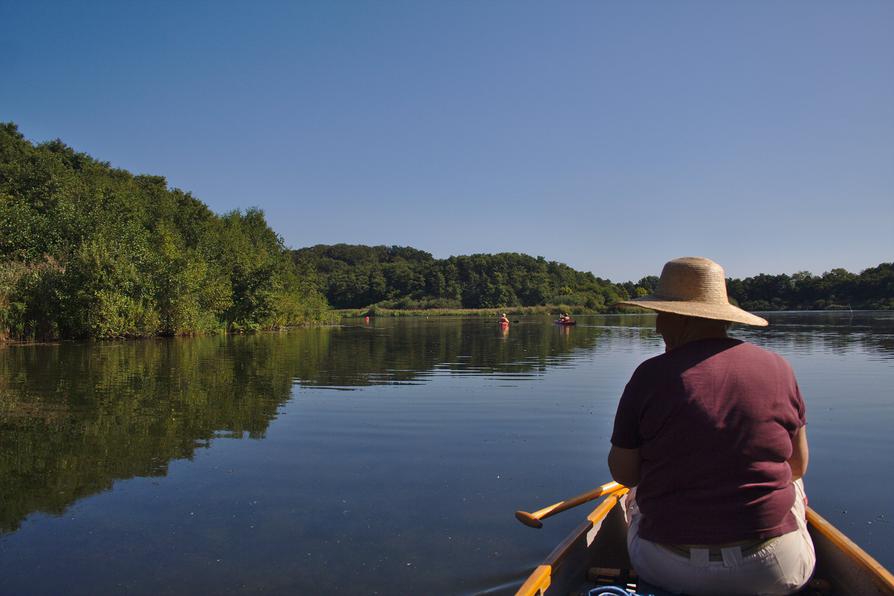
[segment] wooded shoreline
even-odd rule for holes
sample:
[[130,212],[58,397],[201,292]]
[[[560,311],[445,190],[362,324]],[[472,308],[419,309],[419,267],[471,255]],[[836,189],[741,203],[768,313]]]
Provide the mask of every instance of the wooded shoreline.
[[[576,309],[558,306],[537,306],[535,307],[517,307],[501,309],[486,308],[482,309],[401,309],[403,310],[374,308],[368,309],[336,309],[331,312],[339,318],[356,318],[361,319],[367,317],[395,318],[404,317],[492,317],[496,320],[502,313],[506,313],[510,319],[516,316],[522,316],[529,317],[539,315],[553,317],[557,316],[559,312],[571,313],[575,315],[604,315],[608,316],[623,315],[654,315],[654,312],[634,308],[620,307],[606,311],[595,311],[584,309]],[[854,309],[828,308],[819,310],[760,310],[750,311],[757,314],[808,313],[815,313],[847,312],[858,313],[885,312],[891,309]]]
[[[364,246],[340,244],[319,246],[293,251],[293,258],[303,269],[315,271],[319,289],[335,309],[381,309],[389,311],[442,311],[473,312],[477,309],[501,310],[536,307],[548,310],[598,313],[621,312],[615,305],[620,301],[653,293],[657,290],[658,276],[647,276],[636,282],[615,283],[586,272],[576,271],[563,264],[518,253],[482,254],[435,259],[429,253],[408,247]],[[817,276],[807,272],[776,275],[763,274],[745,279],[727,278],[728,295],[732,302],[749,311],[810,310],[889,310],[894,308],[894,263],[884,263],[856,274],[838,268]]]
[[[654,292],[658,277],[616,283],[544,258],[518,253],[476,254],[437,259],[425,251],[401,246],[320,245],[292,251],[269,225],[260,209],[237,210],[219,216],[188,192],[169,187],[164,177],[132,174],[78,152],[58,140],[36,145],[25,139],[13,123],[0,124],[0,342],[75,339],[106,339],[250,332],[329,323],[346,309],[382,316],[496,316],[499,312],[524,313],[617,313],[616,302]],[[807,272],[726,280],[731,300],[747,310],[894,309],[894,263],[884,263],[856,274],[837,268],[817,277]]]

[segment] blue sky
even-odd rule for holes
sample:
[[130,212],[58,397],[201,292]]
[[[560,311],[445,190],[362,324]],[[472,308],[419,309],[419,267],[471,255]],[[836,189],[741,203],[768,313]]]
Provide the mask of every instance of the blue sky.
[[658,273],[665,260],[686,254],[713,257],[734,277],[808,270],[818,274],[838,266],[855,272],[894,259],[894,2],[763,1],[723,2],[326,1],[310,2],[0,2],[0,120],[16,122],[26,137],[37,142],[59,137],[74,148],[133,172],[166,176],[170,185],[190,191],[217,212],[258,206],[289,247],[338,242],[414,246],[437,256],[512,251],[544,256],[619,282]]

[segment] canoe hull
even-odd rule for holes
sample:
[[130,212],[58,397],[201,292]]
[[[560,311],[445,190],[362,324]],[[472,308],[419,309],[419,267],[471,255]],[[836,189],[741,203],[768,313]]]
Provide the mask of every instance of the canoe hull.
[[[626,547],[626,528],[621,507],[611,508],[602,521],[592,522],[593,514],[554,549],[517,592],[517,596],[552,596],[585,593],[597,584],[595,576],[601,574],[607,583],[624,583],[631,579],[635,582],[635,573],[631,569]],[[894,595],[894,576],[814,511],[808,508],[808,526],[817,552],[817,565],[814,579],[802,593],[850,596]]]

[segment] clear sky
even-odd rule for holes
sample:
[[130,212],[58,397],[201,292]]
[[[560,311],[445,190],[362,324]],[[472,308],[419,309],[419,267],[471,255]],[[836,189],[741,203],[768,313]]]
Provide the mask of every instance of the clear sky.
[[894,259],[894,1],[555,2],[432,0],[257,2],[0,1],[0,120],[15,122],[33,142],[60,138],[78,150],[133,172],[166,176],[170,185],[190,191],[217,212],[258,206],[289,247],[339,243],[409,245],[436,256],[512,251],[544,256],[619,282],[657,273],[668,258],[689,255],[714,257],[734,277],[807,270],[817,274],[839,266],[855,272]]

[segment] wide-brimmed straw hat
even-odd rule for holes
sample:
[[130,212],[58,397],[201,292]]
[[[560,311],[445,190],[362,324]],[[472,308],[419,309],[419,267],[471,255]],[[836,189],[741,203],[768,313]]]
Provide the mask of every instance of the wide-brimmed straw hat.
[[724,269],[717,263],[704,257],[683,257],[667,262],[662,271],[655,294],[640,298],[617,303],[659,311],[695,317],[727,321],[755,326],[767,326],[767,321],[729,303],[726,286]]

